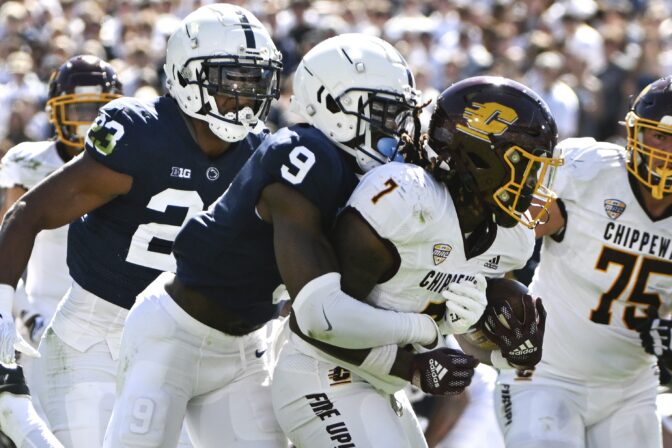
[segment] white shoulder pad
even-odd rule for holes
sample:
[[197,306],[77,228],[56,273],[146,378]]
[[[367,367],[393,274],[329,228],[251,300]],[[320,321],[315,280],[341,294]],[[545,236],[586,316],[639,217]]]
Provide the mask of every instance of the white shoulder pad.
[[593,138],[587,137],[585,138],[569,138],[562,141],[555,147],[555,156],[564,158],[564,164],[558,170],[552,188],[561,198],[571,193],[570,190],[580,190],[582,184],[588,184],[594,179],[607,175],[614,169],[619,170],[625,165],[626,153],[624,148],[618,145],[606,142],[598,142]]
[[55,149],[55,142],[51,141],[45,141],[43,142],[24,142],[10,149],[5,155],[0,163],[0,187],[5,188],[10,188],[16,186],[24,187],[27,189],[31,188],[38,183],[63,164]]
[[350,198],[348,205],[358,211],[378,233],[381,237],[403,242],[412,237],[417,230],[431,223],[440,216],[447,204],[446,189],[434,180],[431,175],[417,165],[392,162],[373,169],[364,176]]

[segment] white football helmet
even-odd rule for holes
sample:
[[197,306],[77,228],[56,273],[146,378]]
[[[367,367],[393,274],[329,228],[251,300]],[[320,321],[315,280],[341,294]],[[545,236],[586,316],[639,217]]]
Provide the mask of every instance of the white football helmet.
[[[232,142],[242,140],[249,132],[256,133],[261,131],[272,100],[279,97],[280,72],[282,67],[281,56],[266,29],[254,15],[242,7],[228,4],[211,4],[200,8],[188,15],[170,37],[167,44],[167,54],[164,69],[170,94],[175,98],[183,112],[192,117],[208,122],[212,132],[223,141]],[[220,111],[215,100],[219,96],[235,99],[235,108]]]
[[349,154],[355,157],[363,173],[398,156],[399,138],[402,132],[411,132],[407,128],[412,121],[412,113],[419,99],[419,92],[415,88],[414,78],[406,62],[399,52],[387,42],[369,35],[352,33],[335,36],[318,44],[304,56],[295,73],[293,83],[292,110],[321,131]]

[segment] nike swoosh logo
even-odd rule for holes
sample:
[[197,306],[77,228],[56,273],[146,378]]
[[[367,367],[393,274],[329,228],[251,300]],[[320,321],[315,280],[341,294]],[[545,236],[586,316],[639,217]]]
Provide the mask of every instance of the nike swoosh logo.
[[323,315],[326,321],[328,326],[326,330],[327,331],[331,331],[333,328],[331,323],[328,318],[324,309],[324,307],[322,307],[322,309]]
[[257,358],[261,358],[266,351],[267,350],[261,350],[257,349],[256,351],[255,349],[255,355]]

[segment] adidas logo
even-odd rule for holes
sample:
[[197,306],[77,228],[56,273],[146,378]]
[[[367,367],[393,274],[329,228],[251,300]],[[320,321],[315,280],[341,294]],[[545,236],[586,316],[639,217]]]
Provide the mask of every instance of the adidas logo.
[[488,261],[484,263],[484,267],[489,268],[487,269],[497,270],[500,260],[500,255],[497,255]]
[[538,348],[533,346],[529,340],[527,340],[522,344],[518,347],[510,352],[511,355],[518,356],[536,352]]
[[443,377],[447,374],[448,370],[442,365],[437,361],[433,359],[430,359],[429,362],[431,375],[434,386],[438,388]]

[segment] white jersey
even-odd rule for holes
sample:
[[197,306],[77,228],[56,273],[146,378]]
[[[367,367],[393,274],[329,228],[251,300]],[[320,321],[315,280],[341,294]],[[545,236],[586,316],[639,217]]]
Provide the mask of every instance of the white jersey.
[[[56,229],[44,230],[37,235],[28,265],[25,289],[29,300],[37,306],[39,313],[48,313],[64,295],[70,285],[70,281],[66,261],[67,225]],[[30,189],[64,164],[56,149],[56,143],[52,141],[26,142],[11,148],[3,158],[0,164],[0,188],[10,188],[15,186]]]
[[548,313],[541,370],[573,381],[590,382],[618,381],[633,378],[646,369],[651,369],[655,361],[654,357],[645,353],[634,327],[646,317],[647,306],[663,302],[669,306],[672,292],[672,217],[652,221],[638,201],[629,182],[624,148],[612,144],[597,142],[593,138],[567,139],[558,145],[565,158],[565,165],[558,170],[554,187],[567,212],[566,229],[561,243],[545,237],[540,262],[530,287],[532,294],[542,297]]
[[[498,227],[494,243],[483,253],[468,260],[465,254],[463,238],[453,201],[446,187],[421,168],[411,164],[389,163],[373,170],[365,175],[351,196],[348,205],[356,210],[381,237],[393,243],[399,255],[400,265],[395,275],[387,281],[376,286],[367,299],[368,303],[380,308],[409,312],[423,312],[434,316],[445,309],[445,300],[441,294],[450,283],[470,280],[479,273],[489,277],[498,277],[509,271],[522,267],[531,256],[534,246],[534,231],[520,224],[512,228]],[[404,386],[405,382],[393,376],[384,379],[384,384],[377,381],[361,369],[341,363],[368,380],[376,386],[389,392]],[[312,356],[338,363],[312,347]],[[307,343],[300,348],[305,353]]]

